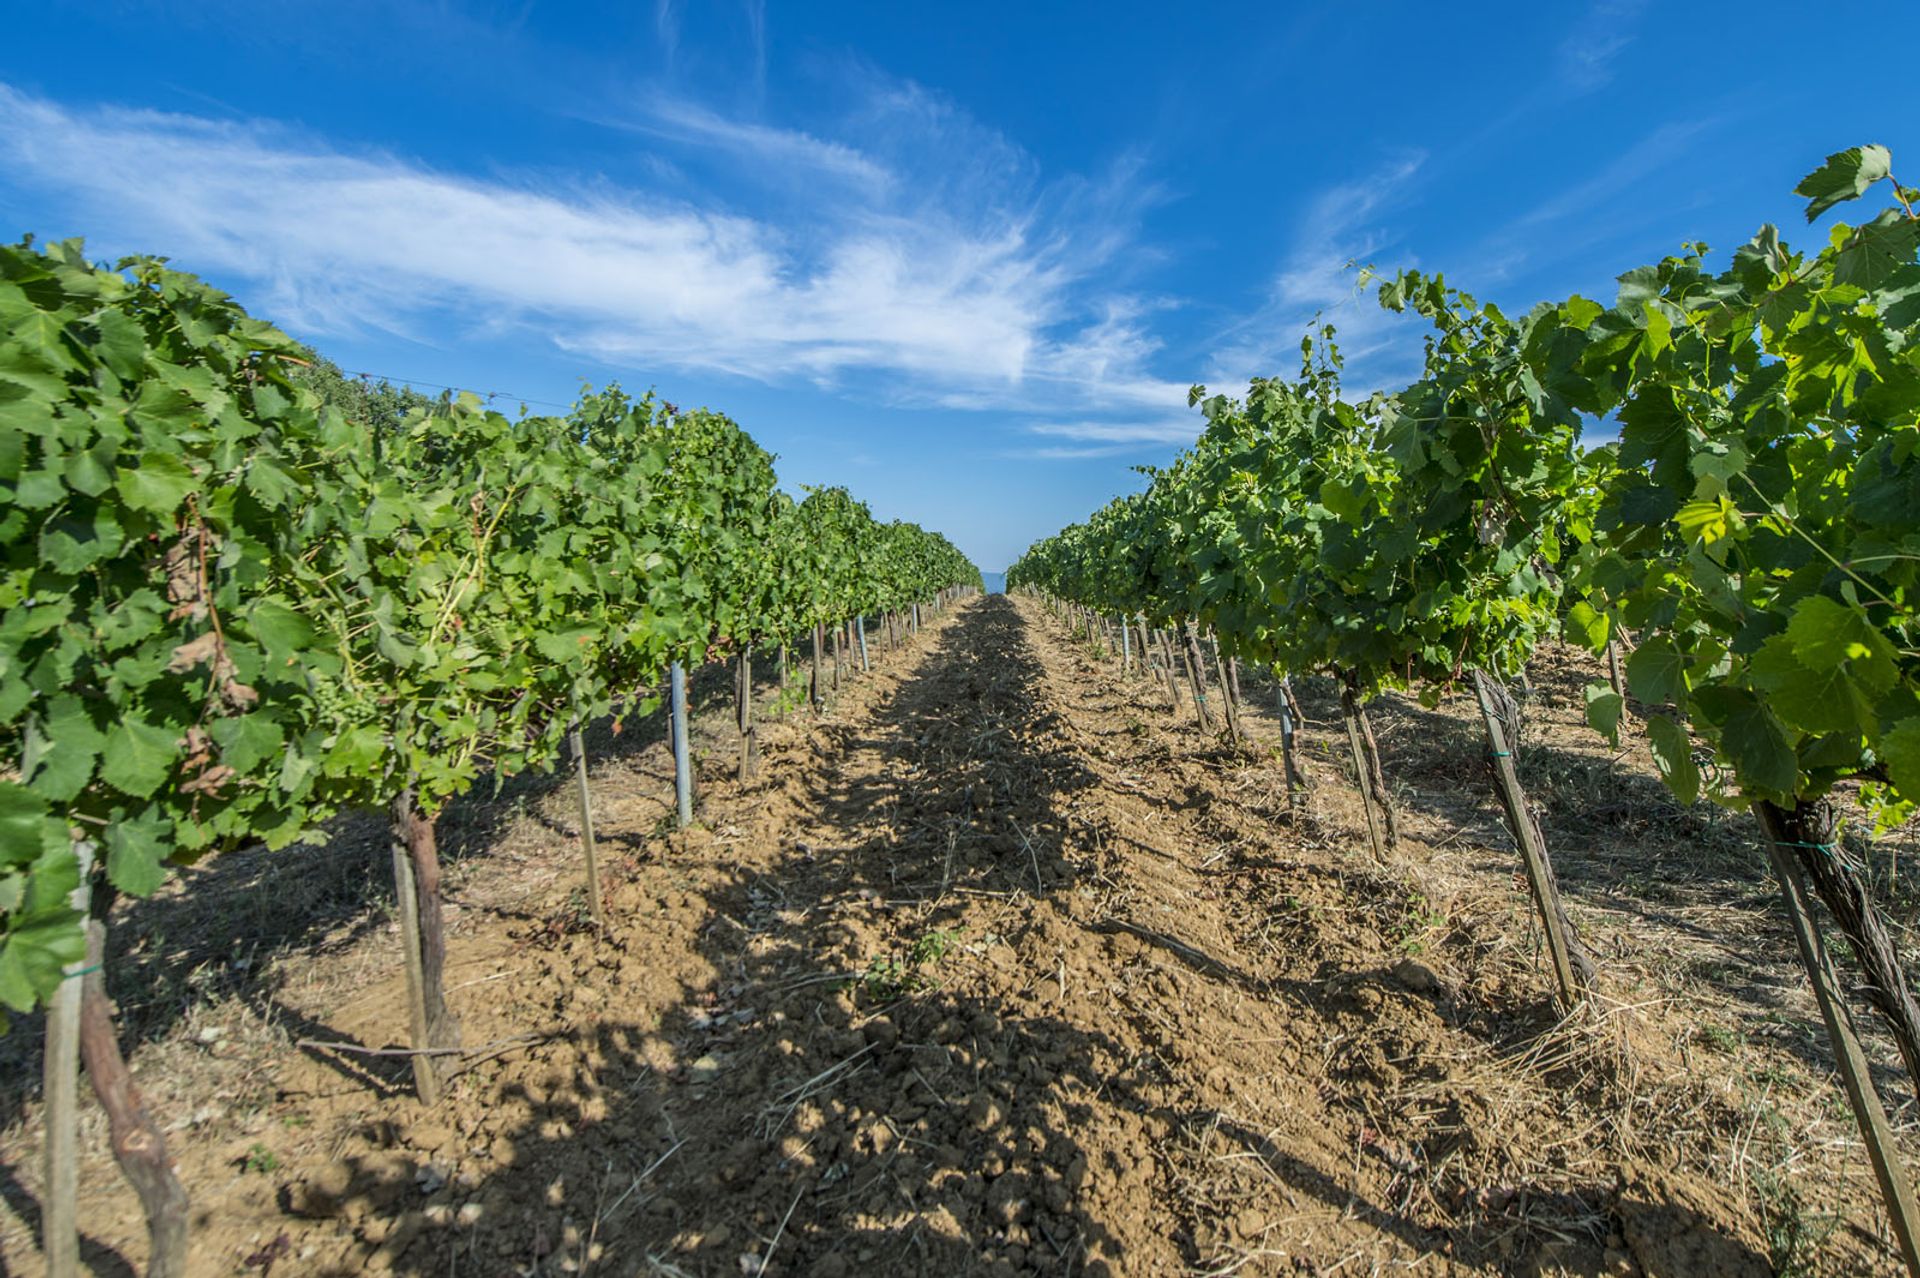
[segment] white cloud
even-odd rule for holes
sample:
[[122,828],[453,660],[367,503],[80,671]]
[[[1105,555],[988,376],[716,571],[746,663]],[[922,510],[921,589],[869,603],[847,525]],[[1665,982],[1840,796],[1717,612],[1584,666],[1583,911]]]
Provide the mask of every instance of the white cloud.
[[[1426,160],[1423,152],[1397,157],[1366,177],[1329,188],[1314,200],[1296,230],[1262,306],[1220,336],[1206,378],[1210,388],[1236,394],[1254,376],[1292,375],[1298,368],[1300,338],[1315,321],[1333,323],[1345,358],[1349,388],[1362,392],[1403,382],[1418,365],[1417,343],[1409,342],[1407,324],[1374,303],[1371,290],[1362,288],[1357,270],[1393,244],[1392,237],[1373,221],[1383,206],[1407,204],[1409,185]],[[1399,265],[1414,264],[1404,256]]]
[[1637,36],[1636,24],[1648,0],[1596,0],[1575,24],[1557,49],[1557,61],[1562,80],[1571,88],[1583,92],[1600,88],[1612,79],[1615,59]]
[[[134,110],[69,108],[0,86],[0,162],[13,186],[41,193],[116,249],[166,251],[184,267],[239,275],[260,285],[266,313],[312,333],[513,329],[616,362],[731,373],[771,381],[874,373],[900,399],[1041,411],[1184,404],[1184,386],[1158,382],[1143,370],[1157,344],[1138,325],[1139,304],[1101,294],[1099,273],[1126,242],[1127,182],[1108,188],[1072,179],[1041,187],[1025,154],[918,87],[893,85],[868,107],[881,154],[797,131],[732,121],[687,104],[655,112],[656,127],[749,164],[771,157],[850,178],[776,226],[711,200],[670,199],[631,189],[452,175],[390,153],[351,153],[282,127]],[[913,155],[907,135],[930,128],[933,141],[974,140],[970,190],[962,194],[893,178]],[[671,29],[673,6],[662,3],[657,20]]]
[[683,143],[719,147],[755,165],[773,165],[784,169],[795,168],[814,174],[823,173],[849,180],[878,193],[894,186],[894,175],[853,147],[813,136],[805,132],[726,118],[698,104],[678,99],[656,98],[631,121],[598,120],[602,123]]

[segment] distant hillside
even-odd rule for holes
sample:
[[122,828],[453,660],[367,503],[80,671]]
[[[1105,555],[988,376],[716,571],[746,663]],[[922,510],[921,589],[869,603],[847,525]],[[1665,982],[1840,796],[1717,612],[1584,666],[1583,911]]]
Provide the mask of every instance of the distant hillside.
[[989,593],[1004,593],[1006,585],[1005,572],[983,572],[982,574],[985,590]]

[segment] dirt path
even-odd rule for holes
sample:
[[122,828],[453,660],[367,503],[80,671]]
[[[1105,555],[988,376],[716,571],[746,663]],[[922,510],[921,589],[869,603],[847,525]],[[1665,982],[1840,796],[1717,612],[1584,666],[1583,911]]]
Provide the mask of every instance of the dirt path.
[[[468,1042],[502,1045],[430,1113],[406,1097],[395,1061],[289,1045],[292,1038],[390,1044],[404,1020],[383,917],[275,964],[270,992],[197,1014],[135,1062],[163,1113],[213,1112],[176,1128],[183,1175],[195,1195],[197,1272],[474,1274],[1444,1274],[1734,1274],[1771,1272],[1753,1214],[1672,1131],[1641,1128],[1687,1096],[1686,1132],[1715,1134],[1739,1115],[1716,1081],[1677,1082],[1621,1050],[1625,1021],[1556,1027],[1526,947],[1525,892],[1496,873],[1478,896],[1436,900],[1418,873],[1372,867],[1324,762],[1310,813],[1288,813],[1274,762],[1198,739],[1145,680],[1120,681],[1037,606],[995,595],[963,605],[846,694],[831,715],[768,726],[761,779],[739,787],[715,746],[697,830],[662,835],[659,762],[652,751],[602,764],[595,777],[613,865],[608,938],[582,933],[565,792],[536,796],[457,877],[450,982]],[[82,1206],[98,1273],[121,1273],[142,1251],[131,1197],[97,1158]],[[15,1173],[7,1263],[37,1273],[23,1233],[31,1173]],[[1882,1262],[1872,1243],[1843,1231],[1827,1247],[1840,1272]],[[18,1124],[0,1151],[19,1168],[31,1150]]]

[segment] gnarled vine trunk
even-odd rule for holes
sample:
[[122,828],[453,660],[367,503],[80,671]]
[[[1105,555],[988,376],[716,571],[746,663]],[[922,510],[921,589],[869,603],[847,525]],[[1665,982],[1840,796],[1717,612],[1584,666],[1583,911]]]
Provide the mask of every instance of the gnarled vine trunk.
[[445,1002],[444,972],[446,948],[441,875],[434,820],[418,811],[415,792],[409,786],[391,804],[392,851],[410,1003],[414,1078],[422,1102],[437,1104],[443,1079],[442,1055],[460,1047],[460,1026]]
[[1774,842],[1790,853],[1848,941],[1865,979],[1857,991],[1879,1014],[1895,1041],[1916,1091],[1920,1095],[1920,1013],[1886,924],[1861,872],[1838,842],[1838,815],[1830,799],[1806,799],[1790,809],[1765,801],[1756,804],[1756,815]]
[[148,1225],[150,1244],[147,1278],[186,1278],[189,1229],[189,1198],[175,1171],[163,1134],[146,1109],[119,1047],[104,975],[108,913],[115,894],[102,882],[96,888],[86,929],[86,973],[83,977],[78,1048],[93,1090],[108,1118],[111,1147],[119,1167],[139,1198]]

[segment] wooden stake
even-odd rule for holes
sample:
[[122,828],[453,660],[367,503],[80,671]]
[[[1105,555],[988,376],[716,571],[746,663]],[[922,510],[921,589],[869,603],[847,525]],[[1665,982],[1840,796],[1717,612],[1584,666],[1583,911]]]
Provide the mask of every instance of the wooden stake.
[[1343,679],[1340,697],[1342,714],[1347,731],[1357,787],[1362,799],[1370,842],[1375,860],[1384,864],[1388,860],[1376,819],[1370,779],[1364,758],[1358,722],[1357,698],[1352,688]]
[[1180,631],[1182,657],[1195,699],[1198,725],[1203,734],[1211,734],[1212,722],[1207,703],[1204,673],[1193,623],[1189,621],[1182,624]]
[[1294,805],[1298,791],[1303,788],[1303,778],[1297,761],[1296,722],[1291,710],[1287,693],[1287,678],[1279,675],[1275,693],[1275,708],[1280,720],[1283,767],[1289,807]]
[[[43,1123],[46,1133],[45,1184],[41,1234],[48,1278],[77,1278],[79,1259],[77,1208],[78,1176],[77,1140],[79,1048],[82,984],[89,963],[84,957],[63,967],[63,980],[48,1005],[43,1062]],[[74,842],[80,881],[69,897],[69,906],[84,918],[89,915],[94,844],[83,838]]]
[[1592,976],[1591,963],[1580,946],[1562,905],[1544,840],[1527,806],[1489,677],[1477,668],[1471,673],[1489,740],[1496,794],[1505,809],[1522,854],[1525,870],[1547,940],[1563,1007],[1570,1009],[1580,1003]]
[[738,659],[736,686],[737,719],[740,738],[740,751],[738,769],[738,778],[742,783],[754,776],[757,770],[757,730],[753,711],[751,647],[743,647]]
[[588,770],[581,727],[577,720],[569,728],[569,748],[574,760],[582,842],[586,871],[587,898],[590,916],[596,929],[604,931],[606,926],[602,900]]
[[1232,691],[1225,662],[1221,658],[1217,634],[1213,639],[1214,663],[1221,690],[1221,698],[1231,741],[1237,746],[1243,740],[1239,720],[1238,709]]
[[1768,812],[1765,805],[1755,804],[1782,897],[1836,1060],[1836,1064],[1863,1137],[1901,1253],[1911,1278],[1920,1278],[1920,1212],[1881,1103],[1872,1086],[1869,1067],[1850,1022],[1822,936],[1814,923],[1806,888],[1797,864],[1783,844],[1790,841],[1776,814]]
[[1618,643],[1610,639],[1607,644],[1607,655],[1609,667],[1609,675],[1612,691],[1620,700],[1620,713],[1619,722],[1622,726],[1629,722],[1626,695],[1627,691],[1622,674]]
[[823,704],[822,677],[822,652],[824,640],[824,625],[815,624],[812,634],[812,678],[810,698],[813,710],[816,714],[820,714]]

